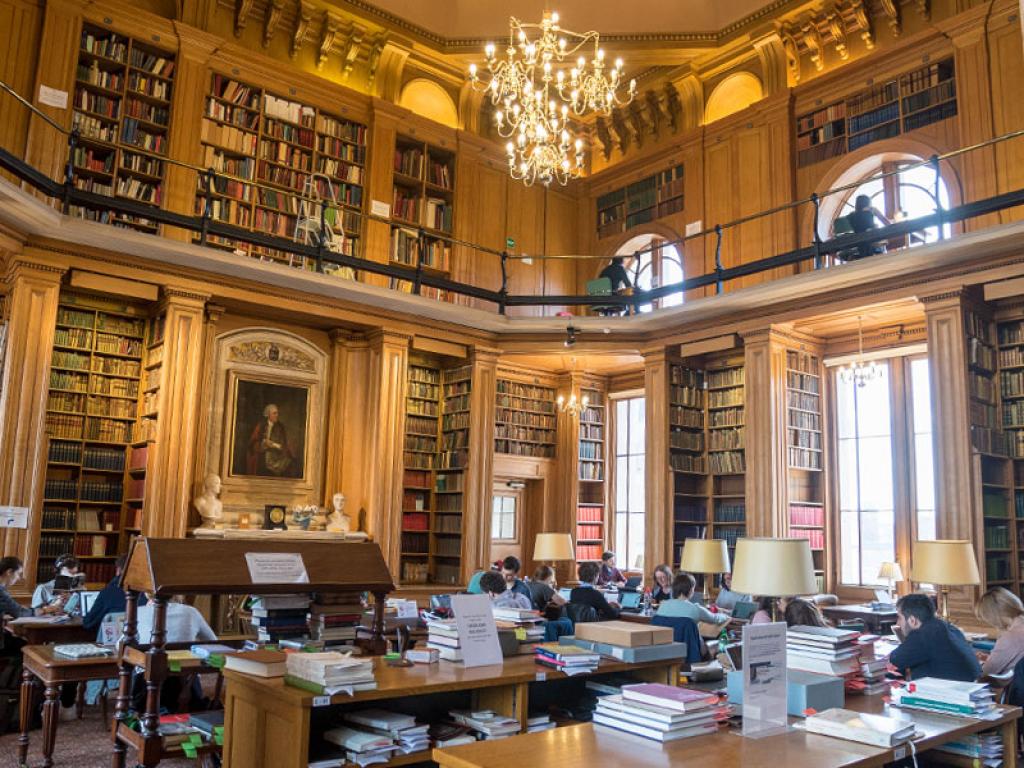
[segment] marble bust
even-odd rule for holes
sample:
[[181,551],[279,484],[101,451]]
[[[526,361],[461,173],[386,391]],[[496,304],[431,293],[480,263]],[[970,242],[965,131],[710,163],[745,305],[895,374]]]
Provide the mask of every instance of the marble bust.
[[223,502],[218,498],[221,491],[221,478],[215,474],[210,474],[205,478],[203,492],[192,501],[202,520],[201,528],[212,529],[219,527],[223,516]]
[[328,517],[327,526],[327,531],[349,533],[351,526],[351,522],[350,518],[344,511],[346,501],[345,496],[340,492],[336,492],[332,498],[333,510]]

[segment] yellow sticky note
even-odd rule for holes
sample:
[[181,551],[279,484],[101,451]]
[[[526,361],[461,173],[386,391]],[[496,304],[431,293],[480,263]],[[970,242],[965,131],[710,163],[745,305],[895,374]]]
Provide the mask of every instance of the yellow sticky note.
[[515,636],[517,640],[522,641],[526,641],[527,637],[525,628],[519,627],[515,629]]

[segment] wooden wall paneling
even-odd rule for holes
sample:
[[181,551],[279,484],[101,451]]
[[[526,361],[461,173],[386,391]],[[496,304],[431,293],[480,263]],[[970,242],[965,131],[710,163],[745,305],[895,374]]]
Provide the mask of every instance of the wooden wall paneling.
[[[395,141],[399,123],[386,102],[375,99],[373,103],[373,118],[369,128],[370,135],[366,171],[366,187],[371,203],[366,207],[369,211],[373,201],[385,202],[390,208],[393,202],[392,187]],[[390,228],[387,222],[367,218],[365,225],[365,258],[378,263],[388,263],[390,251]],[[386,287],[389,281],[386,277],[367,274],[360,277],[369,284]]]
[[[1004,14],[995,19],[989,37],[989,46],[991,81],[993,92],[991,100],[994,112],[994,135],[1000,135],[1024,128],[1024,101],[1019,97],[1021,85],[1024,80],[1024,51],[1022,47],[1021,21],[1024,17],[1024,6],[1018,15],[1022,18],[1014,22],[1012,15]],[[1001,193],[1024,188],[1024,138],[1018,138],[995,146],[997,191]],[[999,213],[1001,222],[1017,221],[1024,216],[1022,208],[1011,208]]]
[[[329,365],[327,396],[326,431],[327,439],[325,445],[324,464],[324,497],[321,504],[329,508],[333,494],[343,488],[343,469],[347,444],[345,438],[345,411],[349,407],[348,390],[348,332],[341,329],[334,329],[330,335],[332,344]],[[347,509],[348,514],[352,515],[353,509]]]
[[[545,193],[544,250],[545,255],[564,255],[583,253],[579,246],[579,224],[576,214],[577,205],[575,195],[571,194],[576,188],[570,187],[563,192],[548,188]],[[544,292],[548,294],[570,294],[575,292],[577,283],[577,260],[552,259],[542,262],[544,274],[543,280]],[[551,316],[566,308],[562,307],[548,307],[542,311]]]
[[[349,435],[352,445],[332,445],[327,448],[328,458],[333,454],[339,464],[337,482],[334,486],[325,483],[325,495],[340,490],[346,497],[346,511],[355,523],[360,509],[370,510],[374,496],[373,473],[376,458],[368,448],[375,424],[374,385],[377,376],[373,370],[374,356],[370,342],[364,337],[344,339],[345,353],[336,357],[340,363],[343,359],[344,394],[345,399],[341,412],[342,419],[341,436]],[[327,441],[332,444],[339,441],[329,432]],[[397,570],[398,561],[389,561],[389,565]],[[331,386],[337,383],[332,373]],[[324,479],[331,474],[329,469]],[[332,406],[336,393],[332,395]],[[367,530],[370,520],[366,520]]]
[[[3,0],[0,4],[0,50],[8,52],[0,61],[0,78],[22,94],[31,95],[36,75],[40,50],[39,44],[42,30],[43,5],[27,0]],[[0,123],[0,146],[20,156],[24,150],[29,128],[30,111],[4,92],[0,97],[0,111],[5,117]]]
[[[202,350],[200,366],[200,379],[198,399],[196,438],[196,446],[208,446],[214,411],[213,404],[215,388],[214,378],[216,369],[215,358],[216,338],[219,332],[218,325],[225,312],[225,307],[207,302],[203,335]],[[193,498],[202,492],[205,478],[209,472],[207,464],[208,457],[206,450],[197,450],[194,455],[192,493]],[[197,512],[191,519],[197,525],[201,522]]]
[[5,362],[0,385],[0,443],[5,447],[0,453],[0,497],[9,505],[28,507],[30,511],[28,529],[4,528],[0,534],[3,555],[15,555],[26,563],[25,588],[30,592],[36,581],[36,563],[46,461],[47,442],[45,417],[58,299],[64,268],[40,259],[18,255],[10,260],[5,278],[7,293],[5,300],[7,325]]
[[[506,182],[508,186],[505,235],[514,239],[515,247],[509,250],[511,254],[528,256],[542,254],[544,250],[545,218],[545,188],[541,186],[527,187],[506,175]],[[509,259],[508,264],[508,289],[511,294],[538,295],[544,292],[544,261],[537,259],[528,264],[520,259]],[[544,312],[542,307],[522,307],[509,309],[509,316],[539,316]]]
[[494,431],[498,350],[478,346],[474,348],[471,363],[472,369],[468,470],[465,474],[465,490],[463,496],[463,553],[462,557],[463,583],[467,582],[473,572],[487,566],[490,548],[490,518],[494,471]]
[[[509,197],[506,170],[482,157],[478,157],[472,166],[472,172],[465,180],[468,207],[461,209],[470,212],[460,215],[456,212],[456,221],[470,220],[470,225],[466,232],[472,232],[471,242],[500,251],[505,248],[506,214]],[[473,284],[495,290],[501,288],[501,270],[499,257],[470,250],[467,255],[471,266],[465,272],[471,274]],[[481,308],[493,310],[495,306],[487,302],[476,301],[476,305]]]
[[668,462],[668,425],[669,390],[668,357],[665,348],[655,348],[643,351],[644,360],[646,409],[645,428],[645,482],[646,530],[644,556],[645,569],[656,563],[671,562],[672,533],[673,485]]
[[201,363],[204,349],[204,306],[209,297],[165,287],[161,311],[166,315],[164,336],[159,408],[155,450],[151,452],[146,474],[145,487],[146,508],[151,512],[143,516],[143,534],[150,537],[176,538],[185,536],[189,524],[191,477],[197,443]]

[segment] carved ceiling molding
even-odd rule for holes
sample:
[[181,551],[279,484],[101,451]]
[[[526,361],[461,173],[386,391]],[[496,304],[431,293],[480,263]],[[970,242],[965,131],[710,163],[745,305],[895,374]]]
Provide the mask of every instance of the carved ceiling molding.
[[[875,45],[875,34],[867,0],[841,0],[831,5],[808,13],[788,22],[776,22],[776,29],[785,52],[789,82],[792,86],[799,83],[801,75],[801,61],[804,57],[810,61],[817,71],[824,70],[827,52],[831,48],[840,60],[847,61],[850,55],[849,40],[853,36],[858,34],[870,51]],[[899,0],[881,0],[880,6],[895,37],[902,33]]]
[[593,127],[593,135],[600,143],[603,156],[607,161],[615,150],[625,154],[633,144],[642,149],[647,138],[659,139],[664,135],[675,135],[682,126],[683,108],[679,93],[673,83],[667,83],[658,89],[650,89],[638,95],[631,104],[615,109],[610,116],[596,118]]
[[280,22],[285,5],[284,0],[270,0],[267,7],[264,19],[264,24],[262,42],[264,48],[268,47]]

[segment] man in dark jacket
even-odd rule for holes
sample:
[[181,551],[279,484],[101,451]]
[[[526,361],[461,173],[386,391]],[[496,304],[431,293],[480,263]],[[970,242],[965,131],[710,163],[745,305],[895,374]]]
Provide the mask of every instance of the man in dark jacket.
[[977,679],[981,673],[980,665],[973,651],[960,630],[936,617],[934,607],[928,596],[921,594],[910,594],[903,597],[897,602],[898,626],[904,638],[900,646],[890,654],[889,661],[910,680],[928,677],[967,682]]

